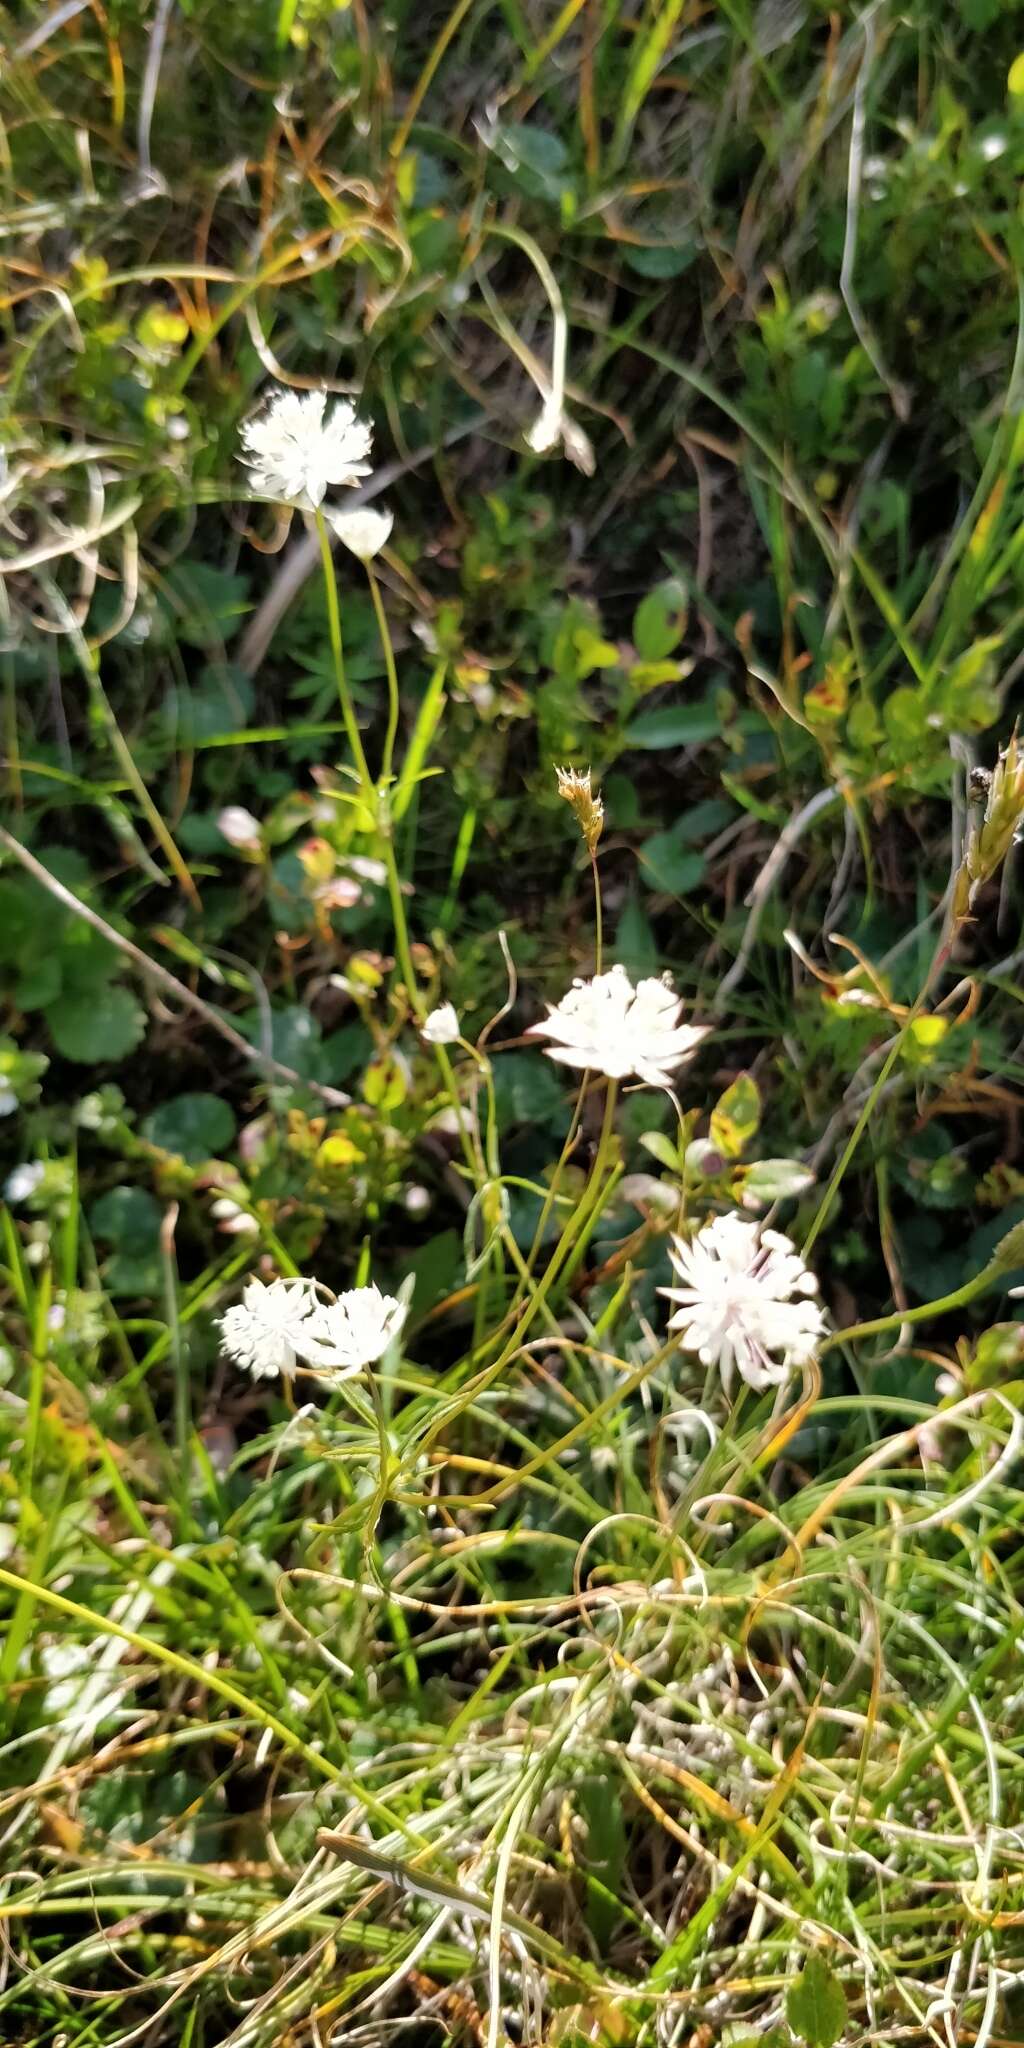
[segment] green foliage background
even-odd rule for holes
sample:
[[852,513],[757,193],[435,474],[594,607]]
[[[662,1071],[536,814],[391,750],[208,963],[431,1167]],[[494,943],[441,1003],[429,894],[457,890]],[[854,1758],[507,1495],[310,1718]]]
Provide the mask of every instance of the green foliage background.
[[[801,1816],[781,1827],[769,1784],[796,1752],[789,1723],[742,1736],[754,1807],[685,1809],[686,1854],[638,1793],[614,1654],[644,1662],[665,1620],[653,1596],[596,1659],[603,1710],[570,1764],[530,1762],[536,1700],[580,1639],[557,1635],[579,1545],[616,1516],[607,1580],[650,1588],[690,1567],[665,1549],[664,1438],[598,1374],[570,1391],[601,1409],[567,1466],[542,1461],[570,1423],[524,1371],[505,1403],[462,1421],[453,1456],[529,1476],[494,1516],[463,1508],[465,1629],[366,1594],[367,1425],[304,1430],[273,1388],[239,1388],[220,1360],[214,1320],[260,1253],[347,1287],[369,1258],[382,1285],[411,1276],[417,1380],[389,1392],[397,1474],[374,1570],[405,1570],[425,1602],[439,1590],[418,1552],[429,1394],[515,1290],[493,1252],[503,1227],[525,1253],[572,1114],[562,1077],[520,1034],[596,958],[590,868],[554,786],[553,763],[590,764],[607,809],[599,862],[608,958],[673,980],[714,1034],[685,1078],[683,1140],[670,1104],[646,1092],[621,1105],[621,1190],[594,1224],[574,1301],[600,1334],[627,1251],[637,1288],[616,1340],[634,1365],[667,1268],[649,1205],[680,1182],[687,1139],[719,1146],[710,1198],[777,1197],[798,1241],[933,963],[950,886],[990,768],[1019,716],[1024,616],[1023,9],[1012,0],[640,0],[334,6],[327,0],[98,0],[3,9],[2,739],[0,1153],[8,1176],[0,1525],[11,1573],[2,1790],[25,1945],[0,1997],[18,2042],[306,2043],[401,1967],[397,2014],[464,2040],[499,2039],[471,1904],[410,1964],[423,1925],[407,1894],[317,1890],[316,1822],[343,1823],[364,1771],[382,1805],[361,1816],[394,1861],[421,1823],[451,1884],[480,1841],[445,1805],[449,1755],[474,1732],[489,1903],[522,1771],[541,1771],[513,1907],[542,1931],[536,2040],[653,2041],[670,1992],[689,2027],[752,2024],[760,2040],[927,2039],[938,1952],[994,1939],[994,1897],[948,1846],[998,1824],[982,1782],[986,1756],[1020,1776],[1012,1686],[991,1647],[1019,1632],[1018,1497],[1011,1460],[983,1528],[949,1525],[932,1554],[892,1547],[892,1493],[874,1479],[832,1529],[849,1575],[823,1686],[862,1631],[861,1595],[897,1642],[893,1699],[853,1688],[865,1728],[891,1705],[893,1750],[866,1762],[809,1733]],[[1012,852],[900,1049],[814,1253],[837,1326],[962,1291],[1023,1213],[1020,873]],[[436,1068],[409,1024],[375,822],[351,801],[322,586],[302,523],[248,499],[238,430],[275,381],[357,395],[396,525],[379,570],[402,692],[401,759],[422,771],[395,834],[423,1003],[453,1000],[471,1040],[496,1014],[493,1117],[506,1209],[470,1204]],[[959,1391],[1001,1399],[947,1461],[951,1489],[986,1475],[1019,1401],[1020,1326],[992,1289],[914,1345],[862,1344],[827,1365],[822,1407],[800,1421],[772,1510],[793,1533],[830,1483]],[[927,1787],[936,1841],[913,1867],[870,1830],[841,1880],[811,1826],[889,1781],[911,1788],[921,1714],[948,1745]],[[715,1552],[715,1619],[671,1620],[672,1672],[741,1662],[763,1538],[743,1524]],[[26,1585],[67,1600],[62,1641],[95,1646],[97,1616],[122,1628],[142,1722],[55,1697],[54,1614]],[[386,724],[386,660],[362,569],[338,551],[347,672],[374,756]],[[573,442],[540,457],[528,444],[564,320]],[[717,1893],[724,1841],[742,1881],[779,1884],[786,1909],[765,1944]],[[1015,2038],[1016,1933],[996,1943],[1001,2005],[966,2011],[987,2039]],[[804,1590],[815,1643],[840,1595],[818,1556]],[[686,1496],[760,1472],[753,1421],[729,1473],[716,1466]],[[253,813],[259,842],[232,847],[217,821],[227,805]],[[325,1523],[343,1591],[312,1590]],[[756,1654],[800,1674],[786,1622]],[[588,1119],[566,1186],[579,1196],[597,1131]],[[1000,1866],[1008,1931],[1020,1870]],[[896,1870],[880,1908],[861,1875]],[[403,1744],[430,1758],[409,1792]],[[952,1929],[940,1888],[971,1904]],[[862,1999],[866,1954],[885,1989]],[[662,1909],[666,1868],[686,1910]]]

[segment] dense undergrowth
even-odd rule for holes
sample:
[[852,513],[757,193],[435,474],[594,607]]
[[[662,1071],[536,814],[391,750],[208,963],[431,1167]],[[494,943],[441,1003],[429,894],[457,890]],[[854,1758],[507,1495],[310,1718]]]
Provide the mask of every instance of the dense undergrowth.
[[[307,0],[35,0],[0,10],[4,387],[0,529],[2,1302],[0,1369],[0,2037],[23,2048],[320,2048],[327,2042],[653,2044],[1016,2043],[1023,2039],[1021,1324],[1006,1293],[1022,1280],[1020,762],[1024,539],[1020,179],[1024,163],[1024,9],[1008,0],[758,0],[458,0],[452,9]],[[330,496],[394,516],[369,564],[241,464],[244,434],[282,388],[350,400],[374,434],[368,474]],[[641,988],[666,970],[685,1008],[594,1027],[573,1072],[533,1028],[572,985],[617,965]],[[376,1284],[397,1302],[377,1351],[342,1357],[334,1297]],[[762,1228],[725,1335],[663,1297],[678,1280],[709,1289]],[[772,1262],[788,1275],[782,1337],[758,1293]],[[729,1350],[746,1315],[767,1349]]]

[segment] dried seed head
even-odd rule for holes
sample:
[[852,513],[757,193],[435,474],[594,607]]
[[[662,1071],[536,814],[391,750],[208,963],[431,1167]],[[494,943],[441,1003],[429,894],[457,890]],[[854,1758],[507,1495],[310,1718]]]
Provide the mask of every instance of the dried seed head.
[[996,874],[1016,840],[1024,830],[1024,759],[1015,731],[999,757],[988,781],[985,808],[981,821],[971,831],[954,889],[953,916],[958,920],[967,915],[979,888]]
[[589,768],[584,772],[555,766],[558,794],[570,804],[589,852],[593,855],[603,830],[604,808],[601,798],[593,794],[591,788],[591,772]]

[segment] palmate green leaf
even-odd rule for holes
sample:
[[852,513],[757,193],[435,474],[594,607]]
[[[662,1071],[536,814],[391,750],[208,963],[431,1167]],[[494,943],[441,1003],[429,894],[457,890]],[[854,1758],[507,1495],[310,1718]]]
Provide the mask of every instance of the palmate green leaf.
[[800,1975],[787,1992],[785,2003],[787,2020],[794,2033],[811,2048],[834,2048],[844,2030],[848,2012],[846,1996],[838,1979],[822,1957],[812,1953]]
[[85,1064],[96,1064],[124,1059],[141,1042],[146,1030],[146,1013],[129,990],[119,986],[105,985],[83,994],[60,998],[44,1012],[54,1046],[64,1057]]
[[101,1244],[109,1244],[112,1248],[102,1267],[105,1287],[111,1295],[122,1297],[142,1297],[157,1293],[161,1284],[159,1238],[162,1216],[160,1205],[146,1189],[119,1184],[92,1204],[89,1214],[90,1231]]
[[181,1158],[188,1164],[197,1165],[211,1158],[220,1157],[231,1144],[237,1127],[235,1115],[228,1104],[212,1094],[197,1091],[179,1095],[162,1104],[143,1121],[140,1131],[147,1142]]

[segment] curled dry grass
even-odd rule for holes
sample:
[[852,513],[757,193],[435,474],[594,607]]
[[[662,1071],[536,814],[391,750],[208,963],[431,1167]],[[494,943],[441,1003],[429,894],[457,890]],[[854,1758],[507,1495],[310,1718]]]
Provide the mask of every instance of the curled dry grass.
[[[759,2032],[779,2019],[794,1963],[819,1950],[844,1986],[852,2041],[1010,2040],[1024,1871],[1019,1754],[1016,1433],[1002,1397],[972,1396],[939,1414],[911,1403],[832,1398],[708,1440],[708,1419],[659,1390],[645,1414],[613,1405],[619,1480],[609,1501],[607,1451],[587,1432],[569,1463],[542,1449],[579,1410],[555,1379],[530,1377],[501,1408],[472,1412],[480,1457],[437,1448],[429,1466],[395,1474],[374,1539],[354,1476],[347,1505],[325,1515],[329,1476],[361,1469],[359,1429],[307,1415],[289,1426],[246,1505],[206,1547],[94,1539],[83,1563],[81,1530],[56,1531],[49,1592],[37,1593],[39,1631],[88,1648],[70,1677],[14,1681],[36,1705],[39,1782],[4,1796],[6,2013],[59,2012],[67,2040],[231,2042],[381,2040],[432,2021],[456,2040],[673,2039],[733,2021]],[[494,1474],[485,1439],[520,1415],[537,1438],[538,1479],[484,1515],[448,1505],[468,1471]],[[823,1478],[808,1479],[801,1461],[830,1438],[844,1449]],[[17,1785],[23,1738],[5,1751],[4,1774]],[[293,1564],[277,1569],[286,1530]]]

